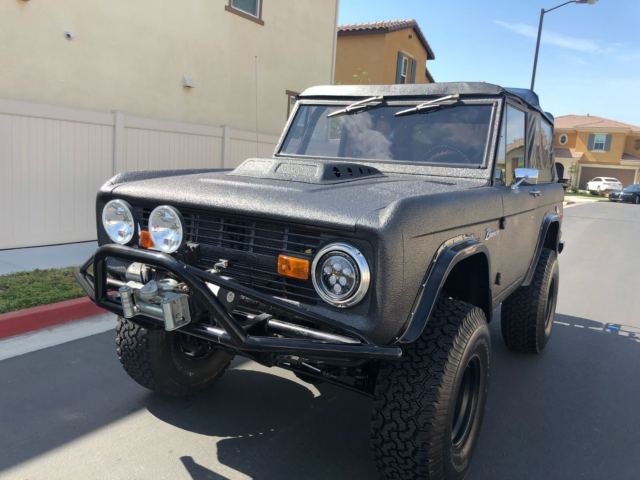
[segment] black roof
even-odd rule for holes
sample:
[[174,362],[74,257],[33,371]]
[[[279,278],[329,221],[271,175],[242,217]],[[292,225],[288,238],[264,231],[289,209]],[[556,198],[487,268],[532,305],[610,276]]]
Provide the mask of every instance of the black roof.
[[298,98],[347,97],[352,98],[377,96],[394,97],[413,97],[457,94],[464,95],[489,96],[510,96],[518,99],[540,112],[553,122],[553,116],[543,111],[540,106],[537,94],[531,90],[518,88],[506,88],[498,85],[482,82],[438,82],[440,83],[417,84],[367,85],[337,85],[315,86],[305,89]]

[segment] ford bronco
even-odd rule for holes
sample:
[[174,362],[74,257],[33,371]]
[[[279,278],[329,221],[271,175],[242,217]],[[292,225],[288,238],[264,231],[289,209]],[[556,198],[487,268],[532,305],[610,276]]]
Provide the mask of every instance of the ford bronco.
[[357,86],[323,86],[308,88],[299,98],[272,158],[250,158],[233,170],[186,170],[122,173],[109,180],[97,194],[99,249],[78,271],[78,279],[95,303],[118,315],[116,349],[125,371],[141,385],[161,394],[181,396],[194,394],[217,381],[235,355],[290,370],[307,382],[330,382],[372,397],[371,444],[380,474],[387,479],[459,479],[465,476],[480,430],[488,390],[491,352],[488,324],[499,304],[502,338],[516,352],[539,353],[548,342],[553,326],[559,279],[557,255],[561,252],[562,187],[558,182],[552,154],[553,117],[541,109],[534,92],[482,83],[438,83],[426,85]]

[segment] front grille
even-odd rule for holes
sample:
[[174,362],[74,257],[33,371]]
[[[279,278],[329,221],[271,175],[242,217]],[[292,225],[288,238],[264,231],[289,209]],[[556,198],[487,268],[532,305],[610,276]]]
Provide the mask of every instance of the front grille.
[[[200,244],[200,259],[197,266],[204,269],[210,269],[222,258],[229,260],[229,266],[223,273],[242,284],[262,292],[293,300],[309,303],[315,303],[319,300],[310,279],[305,281],[283,277],[277,274],[277,258],[279,254],[291,254],[300,258],[306,258],[311,262],[322,241],[318,233],[296,226],[217,214],[218,213],[180,209],[183,216],[186,241]],[[147,226],[151,208],[144,208],[142,212],[143,224]]]

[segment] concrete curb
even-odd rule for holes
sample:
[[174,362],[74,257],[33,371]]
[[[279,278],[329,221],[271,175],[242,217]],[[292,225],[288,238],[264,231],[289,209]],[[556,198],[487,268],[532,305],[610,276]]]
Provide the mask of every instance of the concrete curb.
[[98,307],[87,297],[83,297],[52,304],[44,305],[2,314],[0,314],[0,339],[9,337],[85,318],[106,313],[105,310]]

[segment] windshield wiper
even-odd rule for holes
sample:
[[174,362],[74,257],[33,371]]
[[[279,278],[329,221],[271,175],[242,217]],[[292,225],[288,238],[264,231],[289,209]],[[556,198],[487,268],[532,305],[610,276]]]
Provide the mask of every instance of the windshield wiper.
[[409,115],[422,112],[428,110],[438,109],[444,106],[454,105],[458,103],[460,95],[456,93],[442,97],[426,102],[420,104],[414,107],[403,110],[396,112],[394,116],[402,116]]
[[333,112],[328,114],[326,118],[333,117],[347,114],[351,114],[360,112],[379,105],[384,102],[384,96],[375,96],[353,103],[342,109]]

